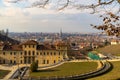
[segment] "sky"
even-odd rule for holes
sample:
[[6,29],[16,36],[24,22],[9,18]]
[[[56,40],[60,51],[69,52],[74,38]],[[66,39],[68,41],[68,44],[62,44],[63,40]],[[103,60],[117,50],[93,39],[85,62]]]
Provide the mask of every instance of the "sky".
[[[5,29],[9,29],[10,32],[59,32],[61,28],[63,32],[78,32],[82,33],[97,32],[97,30],[92,28],[90,25],[90,24],[94,24],[97,25],[101,24],[101,20],[98,14],[90,14],[90,11],[88,10],[83,10],[85,11],[79,10],[74,9],[76,8],[61,10],[63,11],[56,11],[58,10],[52,8],[56,7],[56,3],[54,1],[52,2],[44,8],[40,8],[36,7],[25,8],[25,7],[30,5],[34,0],[30,0],[29,3],[26,3],[27,0],[19,2],[20,3],[13,4],[15,3],[11,3],[5,2],[8,0],[0,0],[0,30]],[[82,0],[82,3],[87,4],[89,4],[84,1],[86,0]],[[89,2],[92,0],[88,0]]]

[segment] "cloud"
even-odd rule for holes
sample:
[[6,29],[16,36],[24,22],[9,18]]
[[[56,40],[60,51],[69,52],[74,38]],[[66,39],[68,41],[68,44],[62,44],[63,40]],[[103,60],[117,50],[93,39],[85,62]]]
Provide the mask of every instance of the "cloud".
[[[55,5],[56,4],[52,3],[46,6],[47,9],[34,7],[35,8],[26,8],[18,7],[21,5],[9,5],[9,7],[5,7],[1,9],[0,10],[0,14],[3,16],[0,16],[1,20],[0,18],[1,27],[0,28],[7,28],[11,30],[12,31],[21,32],[28,31],[41,32],[39,31],[48,32],[46,31],[52,32],[54,29],[54,32],[58,32],[61,27],[63,28],[65,32],[80,32],[78,31],[84,32],[85,30],[90,32],[89,23],[96,22],[97,24],[96,16],[92,16],[91,18],[88,14],[83,14],[87,12],[85,12],[80,10],[72,9],[66,9],[62,11],[58,11],[53,9]],[[29,0],[31,4],[33,0]],[[8,5],[7,3],[6,5]],[[93,19],[94,18],[96,19]]]
[[12,3],[7,2],[10,0],[1,0],[3,1],[3,5],[7,7],[13,7],[15,5]]

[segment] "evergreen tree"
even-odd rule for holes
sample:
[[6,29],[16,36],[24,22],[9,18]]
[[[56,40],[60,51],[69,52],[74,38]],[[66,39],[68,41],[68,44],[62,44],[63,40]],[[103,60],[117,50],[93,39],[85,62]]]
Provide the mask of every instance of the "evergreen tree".
[[38,68],[38,62],[33,62],[30,66],[30,68],[31,72],[36,72]]

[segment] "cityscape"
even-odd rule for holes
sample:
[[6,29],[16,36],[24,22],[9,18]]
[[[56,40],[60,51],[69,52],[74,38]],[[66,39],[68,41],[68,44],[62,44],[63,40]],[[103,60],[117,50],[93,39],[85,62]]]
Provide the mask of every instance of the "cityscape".
[[120,0],[0,0],[0,58],[0,80],[120,80],[120,75],[119,77],[120,71]]

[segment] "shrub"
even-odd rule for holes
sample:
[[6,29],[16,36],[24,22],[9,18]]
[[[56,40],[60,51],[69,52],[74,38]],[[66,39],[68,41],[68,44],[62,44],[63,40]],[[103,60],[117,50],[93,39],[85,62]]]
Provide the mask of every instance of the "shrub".
[[30,66],[30,68],[31,72],[36,72],[38,68],[38,62],[33,62]]

